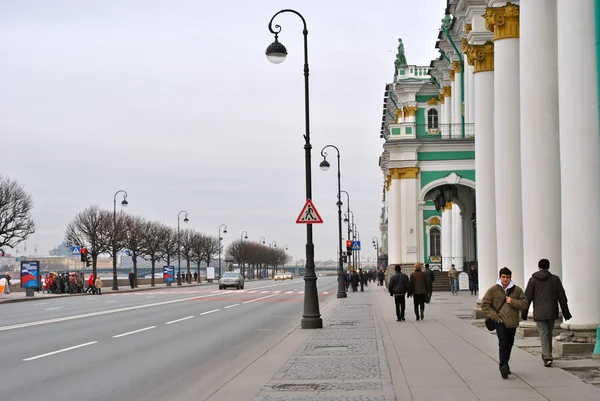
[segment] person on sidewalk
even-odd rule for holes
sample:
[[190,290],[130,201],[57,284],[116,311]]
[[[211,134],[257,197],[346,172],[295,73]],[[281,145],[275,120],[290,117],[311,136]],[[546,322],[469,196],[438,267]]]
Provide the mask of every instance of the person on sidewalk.
[[401,265],[395,265],[394,267],[395,273],[390,280],[388,287],[390,295],[394,297],[397,321],[405,321],[405,296],[408,290],[409,285],[409,281],[408,276],[401,271]]
[[358,288],[358,283],[359,285],[360,278],[356,270],[352,270],[350,278],[350,282],[352,286],[352,291],[353,293],[357,292]]
[[129,280],[131,289],[134,289],[135,285],[135,274],[133,270],[132,269],[128,276]]
[[527,305],[527,299],[521,288],[515,285],[511,280],[512,274],[511,270],[504,266],[499,272],[499,278],[496,284],[489,288],[482,299],[481,308],[484,313],[495,322],[495,328],[499,343],[499,367],[502,378],[507,379],[510,372],[509,361],[516,331],[519,324],[520,312],[526,309]]
[[361,292],[364,292],[364,288],[366,280],[366,277],[362,269],[359,269],[359,274],[358,272],[359,277],[360,289]]
[[95,284],[95,289],[98,295],[102,295],[101,290],[103,286],[103,283],[99,275],[96,275]]
[[88,288],[86,289],[86,293],[89,292],[93,295],[95,294],[95,282],[93,273],[89,275],[88,282]]
[[470,287],[471,295],[477,295],[478,291],[478,272],[474,264],[470,266],[469,275]]
[[529,280],[525,291],[525,295],[527,299],[527,304],[521,315],[523,320],[527,320],[529,308],[533,301],[533,316],[540,335],[542,350],[542,357],[544,366],[551,367],[553,362],[552,351],[553,331],[556,320],[558,317],[558,305],[559,303],[565,320],[570,320],[572,316],[569,310],[565,291],[559,277],[549,272],[550,262],[546,259],[541,259],[538,263],[539,271],[533,274]]
[[452,295],[458,295],[458,278],[459,274],[457,270],[456,269],[454,264],[452,264],[450,269],[448,272],[448,277],[450,281],[450,283]]
[[380,269],[377,274],[378,282],[378,286],[384,286],[384,284],[385,274],[383,269]]
[[414,263],[415,271],[411,273],[409,282],[408,295],[413,297],[415,315],[417,321],[425,319],[424,318],[425,303],[429,287],[428,281],[426,272],[421,271],[422,267],[420,263]]
[[429,290],[428,288],[426,303],[430,303],[432,295],[433,284],[435,280],[435,276],[434,272],[430,269],[430,265],[427,263],[423,266],[425,266],[425,273],[427,274],[427,278],[429,282]]

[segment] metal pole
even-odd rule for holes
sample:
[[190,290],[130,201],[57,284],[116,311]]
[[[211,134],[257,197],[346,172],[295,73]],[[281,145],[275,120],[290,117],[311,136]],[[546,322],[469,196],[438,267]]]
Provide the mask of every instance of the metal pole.
[[117,238],[116,213],[116,198],[119,193],[124,193],[124,199],[122,203],[123,205],[127,205],[126,200],[127,196],[127,192],[123,190],[118,190],[114,195],[113,201],[114,205],[113,212],[113,241],[112,245],[113,267],[113,283],[112,290],[118,290],[117,275],[116,258],[117,246],[116,242]]
[[180,264],[180,218],[178,213],[177,226],[177,237],[178,265],[178,276],[177,285],[180,286],[182,285],[181,275]]

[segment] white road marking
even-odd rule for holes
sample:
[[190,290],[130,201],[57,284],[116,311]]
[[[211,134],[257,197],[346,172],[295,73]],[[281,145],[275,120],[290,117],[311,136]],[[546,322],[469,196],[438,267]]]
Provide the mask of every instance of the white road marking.
[[321,294],[329,294],[329,292],[324,292]]
[[289,294],[294,293],[294,291],[293,291],[288,291],[284,293]]
[[304,291],[299,291],[299,294],[304,294]]
[[90,342],[71,347],[60,350],[55,351],[48,353],[24,359],[22,360],[25,361],[29,361],[49,356],[64,352],[83,347],[91,345],[98,343],[97,341],[92,341],[94,342]]
[[41,305],[45,305],[49,303],[47,302],[44,302],[40,303],[35,303],[32,305],[36,306]]
[[146,298],[152,298],[155,296],[146,296]]
[[213,310],[201,313],[200,312],[200,316],[205,315],[219,311],[221,309],[215,309]]
[[222,290],[217,290],[215,291],[211,291],[211,293],[218,293]]
[[232,305],[230,305],[223,308],[226,309],[238,306],[241,304],[234,304]]
[[51,308],[46,308],[45,311],[57,310],[62,309],[64,308],[62,307],[53,307]]
[[183,321],[193,318],[195,317],[193,316],[189,316],[187,317],[175,320],[168,322],[164,323],[167,325]]
[[156,328],[156,326],[151,326],[145,328],[129,332],[113,336],[113,338],[118,338],[141,332],[149,330]]
[[269,291],[261,291],[260,293],[262,294],[271,292]]
[[119,301],[113,300],[111,301],[105,301],[105,303],[116,303]]
[[248,291],[248,293],[255,293],[259,291],[254,290],[252,291]]
[[275,291],[273,292],[277,294],[283,292],[281,291]]
[[271,294],[273,295],[269,295],[264,297],[258,298],[251,300],[243,302],[243,304],[251,303],[256,301],[272,297],[276,296],[278,294]]

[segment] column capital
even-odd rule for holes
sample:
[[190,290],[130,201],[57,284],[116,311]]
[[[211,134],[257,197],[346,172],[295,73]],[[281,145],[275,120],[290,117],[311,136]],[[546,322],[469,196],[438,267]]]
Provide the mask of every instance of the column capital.
[[404,168],[392,168],[389,170],[391,179],[416,179],[420,170],[418,167],[406,167]]
[[494,33],[494,40],[513,38],[519,38],[520,34],[520,28],[519,19],[520,11],[519,6],[509,2],[505,6],[499,7],[488,7],[484,16],[486,29]]
[[465,36],[461,41],[461,45],[463,54],[465,54],[468,48],[469,42],[468,44],[468,40]]
[[469,64],[474,66],[474,73],[489,71],[494,71],[494,42],[489,41],[481,45],[469,45],[466,53],[468,60]]
[[455,80],[455,71],[454,69],[450,69],[449,72],[450,79],[453,83]]
[[431,106],[432,105],[436,105],[440,103],[438,102],[440,102],[438,98],[434,97],[433,97],[429,99],[426,103]]
[[445,86],[442,88],[444,97],[450,97],[452,96],[451,91],[451,86]]
[[417,113],[418,107],[416,106],[408,106],[404,108],[404,111],[405,117],[412,117],[416,116],[416,111]]
[[445,96],[443,92],[439,94],[440,103],[443,104],[445,103]]
[[397,124],[399,123],[399,119],[402,118],[402,114],[403,114],[402,108],[397,108],[395,112],[395,123]]
[[465,29],[465,33],[468,35],[471,32],[472,28],[472,24],[470,23],[468,23],[464,25]]
[[453,70],[455,73],[459,73],[461,72],[460,65],[460,61],[455,60],[455,61],[452,62],[452,66]]

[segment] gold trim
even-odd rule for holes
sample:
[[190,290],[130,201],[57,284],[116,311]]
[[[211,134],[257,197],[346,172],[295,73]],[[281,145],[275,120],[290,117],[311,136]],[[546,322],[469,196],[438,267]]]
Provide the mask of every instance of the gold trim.
[[443,104],[444,104],[445,100],[445,96],[443,92],[439,94],[440,103]]
[[420,169],[417,167],[408,167],[404,168],[391,168],[389,177],[391,177],[391,179],[414,179],[418,178],[418,176]]
[[456,73],[460,73],[461,71],[460,65],[460,61],[455,60],[455,61],[452,62],[452,67],[455,72]]
[[455,80],[455,70],[451,69],[449,71],[450,78],[453,83]]
[[442,88],[444,97],[451,97],[452,95],[451,90],[451,86],[445,86]]
[[462,38],[461,42],[462,52],[465,53],[466,53],[468,46],[468,42],[467,38]]
[[472,28],[472,24],[468,23],[469,24],[465,24],[465,31],[467,35],[471,32]]
[[489,71],[494,71],[494,42],[488,41],[482,45],[469,45],[467,52],[467,56],[469,64],[474,66],[474,73]]
[[402,118],[402,108],[397,108],[395,114],[395,123],[397,124],[399,123],[399,119]]
[[520,23],[519,19],[520,11],[519,6],[509,2],[504,6],[502,7],[488,7],[483,17],[486,21],[485,25],[488,30],[494,32],[494,40],[513,38],[520,38]]
[[404,108],[404,111],[405,117],[415,117],[417,112],[418,108],[417,106],[408,106]]
[[439,225],[440,223],[439,217],[435,216],[430,219],[430,225]]
[[427,102],[427,104],[431,106],[432,105],[437,105],[439,104],[439,100],[435,97],[430,98]]
[[390,192],[389,191],[391,186],[391,179],[392,181],[391,175],[388,174],[386,177],[385,188],[386,186],[386,191]]
[[451,209],[453,204],[453,202],[447,202],[446,206],[445,204],[446,209]]

